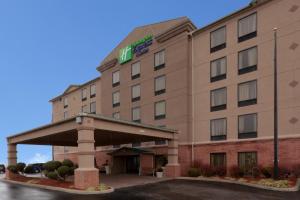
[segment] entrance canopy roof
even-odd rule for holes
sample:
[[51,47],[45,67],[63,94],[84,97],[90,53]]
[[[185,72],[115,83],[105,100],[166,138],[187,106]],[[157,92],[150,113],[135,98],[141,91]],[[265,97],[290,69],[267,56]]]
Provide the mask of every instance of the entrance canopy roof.
[[99,115],[82,113],[71,118],[46,125],[21,133],[7,137],[8,144],[28,144],[43,145],[66,146],[77,146],[78,135],[77,132],[81,129],[94,129],[95,145],[96,146],[116,145],[135,142],[144,142],[164,139],[169,140],[176,139],[177,131],[165,128],[160,128],[155,126],[115,119]]

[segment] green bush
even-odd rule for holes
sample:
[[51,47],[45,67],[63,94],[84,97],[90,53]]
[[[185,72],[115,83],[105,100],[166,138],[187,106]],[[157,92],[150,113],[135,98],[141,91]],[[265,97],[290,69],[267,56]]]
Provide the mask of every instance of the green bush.
[[56,170],[62,165],[61,162],[57,161],[50,161],[48,162],[43,165],[44,169],[50,172],[52,172]]
[[200,172],[202,176],[209,177],[214,176],[215,174],[213,167],[211,167],[211,166],[207,164],[202,164],[204,165],[200,166]]
[[49,179],[58,180],[58,174],[56,172],[52,171],[50,172],[48,172],[47,176]]
[[261,172],[260,168],[258,167],[253,167],[252,170],[252,175],[254,178],[258,178],[260,176]]
[[18,174],[18,171],[16,165],[10,165],[6,168],[11,172],[17,174]]
[[244,176],[244,174],[243,170],[239,167],[235,165],[233,166],[231,166],[229,170],[230,177],[231,176],[235,178],[239,178]]
[[76,168],[78,167],[74,166],[70,168],[69,175],[72,175],[70,176],[74,175],[75,171],[75,169],[78,169]]
[[271,167],[262,167],[260,171],[261,171],[261,172],[265,177],[266,178],[271,178],[273,174],[273,168]]
[[191,177],[196,177],[200,176],[200,170],[197,168],[190,168],[188,171],[188,176]]
[[24,163],[17,163],[16,167],[18,172],[19,172],[23,173],[26,166],[26,164]]
[[57,171],[58,174],[64,181],[65,179],[69,174],[70,172],[70,167],[66,166],[62,166],[58,168]]
[[62,166],[66,166],[71,168],[72,166],[73,168],[74,164],[71,160],[67,159],[65,159],[64,161],[63,159]]
[[29,165],[25,167],[24,172],[24,173],[29,174],[33,174],[34,172],[33,166],[31,165]]

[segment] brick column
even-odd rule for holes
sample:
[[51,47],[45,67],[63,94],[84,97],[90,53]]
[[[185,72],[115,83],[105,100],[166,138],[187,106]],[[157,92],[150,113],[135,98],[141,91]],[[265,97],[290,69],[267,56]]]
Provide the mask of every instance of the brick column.
[[[8,149],[7,153],[8,151],[8,166],[11,165],[16,165],[17,163],[17,145],[15,144],[11,144],[9,142],[7,147]],[[16,175],[11,172],[7,169],[5,174],[7,179],[11,179],[15,177]]]
[[95,187],[99,185],[99,170],[95,168],[94,164],[95,154],[95,148],[94,129],[89,127],[82,127],[78,129],[78,162],[79,168],[75,170],[75,187],[79,189],[86,189],[90,187]]
[[176,138],[172,139],[174,140],[169,140],[168,143],[168,164],[166,165],[165,172],[165,176],[170,177],[176,177],[180,176],[180,165],[178,162],[178,139]]

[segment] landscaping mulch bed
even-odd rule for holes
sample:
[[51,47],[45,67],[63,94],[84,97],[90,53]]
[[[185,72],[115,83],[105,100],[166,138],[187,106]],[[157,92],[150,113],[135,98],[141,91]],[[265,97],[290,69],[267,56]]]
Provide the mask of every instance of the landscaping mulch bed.
[[[50,179],[44,178],[36,178],[21,176],[21,175],[10,179],[10,180],[15,181],[26,183],[41,185],[48,186],[58,187],[68,189],[75,189],[74,184],[71,182],[64,182]],[[76,190],[78,190],[77,188]]]

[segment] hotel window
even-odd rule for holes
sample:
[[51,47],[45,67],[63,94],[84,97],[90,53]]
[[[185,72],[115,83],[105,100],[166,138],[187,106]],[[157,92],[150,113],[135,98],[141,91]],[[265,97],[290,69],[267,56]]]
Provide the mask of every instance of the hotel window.
[[238,65],[239,69],[238,74],[243,74],[257,70],[257,47],[253,47],[239,52],[238,55]]
[[226,109],[227,105],[227,89],[225,88],[222,88],[218,89],[211,91],[211,112],[216,111],[222,110]]
[[132,147],[140,147],[141,146],[141,142],[134,142],[133,144],[132,142]]
[[92,102],[91,104],[90,102],[90,113],[92,114],[96,114],[96,102]]
[[167,141],[166,143],[166,140],[156,140],[155,143],[155,145],[166,145]]
[[154,69],[157,70],[162,68],[165,67],[165,52],[163,49],[162,51],[155,53],[154,58]]
[[132,108],[132,121],[140,123],[141,122],[140,115],[140,107],[134,107],[136,108]]
[[89,113],[88,108],[87,104],[86,106],[85,104],[83,107],[82,105],[81,112],[85,113]]
[[161,75],[163,76],[156,77],[155,80],[155,95],[159,95],[165,93],[166,89],[166,79],[165,75]]
[[87,89],[85,88],[81,90],[81,97],[82,101],[85,101],[87,98]]
[[226,167],[226,153],[211,153],[210,156],[210,166],[213,167],[217,168],[220,167]]
[[220,81],[218,80],[226,79],[227,64],[227,60],[226,57],[225,57],[218,59],[211,62],[211,82]]
[[164,101],[158,101],[160,102],[156,102],[155,105],[155,120],[162,119],[166,118],[166,102]]
[[257,152],[239,152],[238,155],[238,164],[239,168],[243,171],[245,175],[252,175],[252,171],[254,167],[257,167]]
[[226,47],[226,27],[224,26],[210,33],[210,52],[212,53],[222,49]]
[[115,119],[120,119],[120,112],[117,112],[113,113],[112,117]]
[[121,106],[120,105],[120,92],[118,91],[116,92],[114,92],[112,96],[113,98],[112,99],[113,103],[113,107]]
[[69,107],[68,106],[68,98],[66,96],[63,100],[64,109],[65,108]]
[[222,140],[226,140],[227,130],[227,119],[225,118],[221,118],[223,119],[217,119],[211,120],[211,140],[214,141]]
[[64,119],[67,119],[68,117],[68,111],[65,111],[64,114]]
[[238,25],[238,42],[240,42],[253,38],[257,36],[257,15],[258,14],[254,13],[239,20]]
[[93,84],[90,86],[90,98],[92,98],[96,96],[96,86],[97,85]]
[[115,71],[114,73],[113,71],[112,78],[112,86],[115,87],[119,85],[120,85],[120,71]]
[[131,76],[132,80],[140,77],[140,62],[135,62],[137,63],[133,63],[131,66]]
[[132,102],[139,101],[140,99],[140,85],[139,84],[137,85],[132,86]]
[[239,132],[238,137],[239,139],[252,138],[256,138],[257,136],[257,114],[255,113],[253,114],[240,115],[238,118],[238,128]]
[[239,107],[256,104],[257,102],[257,82],[255,79],[254,81],[250,81],[242,83],[241,82],[238,86],[238,94],[239,98],[238,105]]

